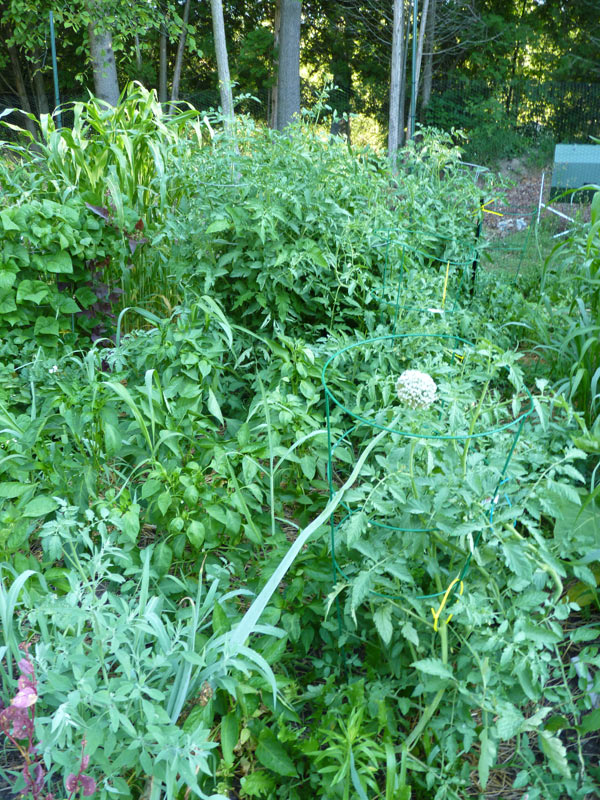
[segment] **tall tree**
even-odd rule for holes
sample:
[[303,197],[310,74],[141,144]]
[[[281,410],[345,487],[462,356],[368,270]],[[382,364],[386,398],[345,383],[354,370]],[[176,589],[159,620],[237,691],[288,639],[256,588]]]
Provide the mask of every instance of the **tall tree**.
[[33,51],[33,59],[31,68],[32,72],[32,82],[39,114],[49,114],[49,105],[43,75],[43,59],[39,48],[35,47]]
[[14,78],[21,108],[24,113],[24,123],[26,128],[35,139],[37,135],[37,126],[30,116],[32,112],[28,94],[26,88],[17,47],[13,43],[8,49],[13,71]]
[[191,0],[186,0],[183,16],[182,27],[179,39],[173,75],[170,109],[172,113],[175,109],[175,105],[179,97],[179,91],[184,53],[189,19]]
[[404,41],[404,0],[394,0],[393,11],[392,46],[390,89],[388,135],[388,156],[393,165],[395,165],[399,142],[399,135],[401,114],[400,103]]
[[117,105],[120,94],[111,32],[109,28],[105,27],[102,17],[102,7],[97,0],[87,0],[86,4],[90,19],[88,25],[88,30],[90,53],[96,96],[112,105]]
[[294,116],[300,114],[300,40],[302,5],[301,0],[281,0],[281,14],[279,40],[279,63],[277,83],[277,129],[282,130],[291,122]]
[[226,128],[230,129],[233,121],[233,100],[228,58],[223,12],[222,0],[211,0],[211,5],[214,40],[217,62],[220,95],[221,99],[221,106]]
[[[274,54],[273,64],[276,76],[278,76],[279,65],[279,44],[281,13],[281,4],[282,0],[276,0],[273,30],[274,34],[274,40],[273,44]],[[277,129],[278,87],[278,77],[270,92],[269,125],[272,129]]]
[[168,62],[168,42],[167,27],[164,20],[160,23],[159,36],[159,69],[158,92],[158,98],[159,102],[165,104],[167,101],[167,82]]

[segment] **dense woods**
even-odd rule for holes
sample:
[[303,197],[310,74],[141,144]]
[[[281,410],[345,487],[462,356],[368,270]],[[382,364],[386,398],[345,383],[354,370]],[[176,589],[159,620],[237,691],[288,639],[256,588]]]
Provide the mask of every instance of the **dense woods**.
[[[6,0],[2,4],[2,36],[5,43],[0,62],[0,96],[5,106],[16,105],[36,115],[55,105],[50,46],[49,13],[53,11],[56,40],[59,90],[62,99],[86,99],[88,90],[113,102],[128,81],[135,79],[156,90],[162,102],[186,98],[203,107],[229,102],[219,95],[220,75],[227,68],[234,95],[251,95],[258,100],[247,105],[253,115],[281,129],[302,103],[310,106],[325,85],[334,86],[328,103],[340,116],[349,111],[367,114],[386,126],[393,118],[391,143],[402,143],[410,125],[410,106],[415,78],[418,120],[447,127],[454,124],[470,127],[514,111],[519,80],[543,83],[558,81],[600,83],[599,43],[596,0],[539,3],[535,0],[397,0],[392,2],[341,0],[276,0],[248,3],[161,2],[156,4],[138,0],[125,4],[110,0],[78,2],[54,9],[52,3]],[[448,105],[460,103],[461,92],[448,95],[448,78],[470,82],[462,97],[475,96],[468,114],[448,114]],[[333,121],[334,131],[347,132],[347,122]],[[223,36],[213,36],[222,10]],[[227,40],[227,59],[223,60],[223,44]],[[589,120],[580,126],[587,135]]]

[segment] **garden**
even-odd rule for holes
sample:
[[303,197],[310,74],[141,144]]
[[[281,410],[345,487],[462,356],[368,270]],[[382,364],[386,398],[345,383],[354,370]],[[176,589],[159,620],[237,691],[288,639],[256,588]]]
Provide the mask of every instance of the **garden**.
[[233,127],[184,105],[167,116],[153,93],[132,82],[116,107],[92,99],[74,104],[69,128],[43,114],[40,137],[31,145],[7,123],[0,165],[0,619],[0,767],[8,797],[186,800],[190,797],[345,800],[586,799],[598,797],[600,769],[600,191],[591,201],[591,218],[563,232],[545,217],[530,232],[527,249],[497,255],[498,239],[479,222],[505,198],[506,182],[463,163],[459,136],[423,127],[390,164],[388,158],[325,132],[314,109],[280,133],[239,114]]

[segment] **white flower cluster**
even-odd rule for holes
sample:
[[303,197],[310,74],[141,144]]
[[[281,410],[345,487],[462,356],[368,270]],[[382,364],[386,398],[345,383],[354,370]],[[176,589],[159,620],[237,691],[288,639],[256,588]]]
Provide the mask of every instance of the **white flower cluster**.
[[429,374],[421,372],[417,370],[405,370],[398,379],[396,385],[396,391],[399,400],[412,408],[427,408],[435,401],[437,389],[436,384]]

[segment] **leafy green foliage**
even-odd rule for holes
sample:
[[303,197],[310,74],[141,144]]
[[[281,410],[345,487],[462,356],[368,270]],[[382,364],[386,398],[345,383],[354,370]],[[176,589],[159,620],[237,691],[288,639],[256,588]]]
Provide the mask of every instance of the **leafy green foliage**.
[[[347,434],[332,456],[333,497],[329,498],[327,429],[321,371],[328,356],[370,333],[389,333],[390,309],[376,301],[384,262],[380,233],[391,228],[419,240],[416,249],[438,258],[469,246],[479,196],[448,138],[430,131],[401,155],[397,185],[384,161],[321,137],[304,122],[280,137],[243,121],[237,131],[239,155],[211,118],[212,139],[200,148],[174,120],[161,120],[151,97],[133,91],[122,109],[85,108],[74,155],[59,159],[66,132],[50,132],[57,152],[3,167],[8,195],[0,214],[13,309],[0,319],[13,333],[0,344],[0,522],[3,697],[14,696],[19,642],[28,638],[39,682],[36,730],[46,762],[66,766],[66,751],[85,734],[90,770],[102,798],[230,794],[274,800],[457,797],[494,786],[499,774],[534,798],[586,797],[594,778],[583,757],[598,725],[595,703],[598,568],[596,484],[597,431],[588,425],[574,391],[575,409],[551,391],[544,361],[535,377],[522,326],[501,323],[530,312],[541,329],[551,317],[500,275],[483,275],[472,302],[463,295],[457,316],[402,312],[402,329],[446,336],[439,348],[382,344],[365,353],[351,348],[331,384],[347,409],[386,426],[401,412],[404,436],[357,429]],[[109,338],[90,346],[61,328],[75,311],[61,311],[62,283],[72,275],[74,302],[81,306],[88,262],[111,256],[109,287],[120,284],[116,264],[133,263],[115,321],[106,315]],[[399,407],[394,385],[400,371],[416,367],[433,373],[440,391],[435,413]],[[415,258],[402,289],[405,306],[421,308],[423,293],[439,297],[440,277],[427,256]],[[527,408],[526,385],[534,399],[503,484],[498,485],[514,435],[505,425]],[[347,419],[337,405],[329,414],[334,436],[345,434]],[[424,426],[463,435],[463,439],[424,439]],[[29,332],[36,308],[59,327],[44,326]],[[163,314],[148,294],[164,290]],[[561,296],[549,269],[545,289]],[[477,346],[465,348],[455,339],[457,330]],[[105,157],[109,170],[96,174],[92,165]],[[502,429],[465,445],[465,436]],[[462,584],[449,585],[469,560]],[[332,578],[331,547],[341,572]]]

